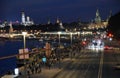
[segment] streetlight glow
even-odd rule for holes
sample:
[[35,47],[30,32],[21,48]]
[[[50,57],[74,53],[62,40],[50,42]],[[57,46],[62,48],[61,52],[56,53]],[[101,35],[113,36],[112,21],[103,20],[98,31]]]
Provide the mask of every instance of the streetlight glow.
[[27,32],[22,32],[23,38],[23,42],[24,46],[23,50],[24,58],[24,64],[25,76],[26,74],[26,65],[25,67],[26,63],[25,58],[25,54],[26,42],[25,36],[27,35]]
[[22,32],[24,43],[24,50],[26,47],[26,42],[25,37],[27,34],[27,32]]
[[72,33],[73,35],[72,31],[70,34],[71,40],[71,46],[72,44]]
[[60,36],[61,32],[58,32],[59,38],[59,46],[60,44]]
[[22,35],[26,35],[28,33],[26,32],[22,32]]

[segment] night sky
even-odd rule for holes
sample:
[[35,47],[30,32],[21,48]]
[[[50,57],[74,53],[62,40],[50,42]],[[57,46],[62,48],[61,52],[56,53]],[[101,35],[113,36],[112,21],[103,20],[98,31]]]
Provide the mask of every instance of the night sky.
[[68,22],[77,21],[79,17],[81,20],[82,21],[89,21],[95,18],[95,14],[97,9],[99,9],[100,15],[103,18],[101,19],[106,19],[109,15],[111,9],[113,15],[119,12],[120,12],[120,0],[0,0],[0,20],[5,20],[5,19],[9,21],[15,21],[17,20],[21,22],[21,11],[24,11],[26,15],[26,16],[30,16],[34,21],[36,23],[47,23],[48,18],[49,19],[53,22],[51,23],[55,23],[55,21],[57,17],[61,19],[64,22]]

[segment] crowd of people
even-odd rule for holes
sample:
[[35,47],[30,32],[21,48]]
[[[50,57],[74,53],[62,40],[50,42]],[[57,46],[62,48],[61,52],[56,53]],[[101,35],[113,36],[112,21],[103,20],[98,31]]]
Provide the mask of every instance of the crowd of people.
[[[51,52],[50,56],[46,56],[46,54],[44,50],[42,53],[40,49],[38,49],[39,53],[35,54],[31,54],[29,59],[26,63],[24,67],[25,67],[26,72],[28,75],[32,74],[36,74],[42,72],[42,68],[46,68],[49,69],[54,68],[58,68],[56,67],[60,68],[60,64],[62,61],[63,60],[66,58],[71,58],[75,56],[76,54],[80,53],[81,49],[81,44],[79,43],[75,43],[71,45],[71,46],[63,48],[57,47],[53,50],[51,50]],[[44,60],[43,62],[43,58],[46,58],[45,62]]]

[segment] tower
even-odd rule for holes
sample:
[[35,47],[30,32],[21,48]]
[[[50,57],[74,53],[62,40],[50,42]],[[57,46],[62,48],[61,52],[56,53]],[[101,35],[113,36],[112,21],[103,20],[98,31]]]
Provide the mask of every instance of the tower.
[[58,24],[60,25],[60,29],[64,29],[62,21]]
[[13,31],[12,22],[10,22],[9,27],[10,25],[9,33],[12,33]]
[[110,10],[110,13],[106,21],[108,22],[110,18],[112,15],[112,10]]
[[59,18],[57,17],[56,23],[59,24],[60,22]]
[[109,19],[112,15],[112,10],[110,10],[110,12]]
[[96,12],[95,23],[101,23],[101,19],[98,8]]
[[25,14],[23,10],[22,12],[22,17],[21,21],[22,19],[22,24],[25,25]]
[[48,19],[48,23],[46,24],[50,24],[51,23],[50,19]]
[[81,21],[79,17],[78,19],[78,25],[80,26],[81,25]]
[[30,23],[30,18],[31,17],[27,16],[27,22]]

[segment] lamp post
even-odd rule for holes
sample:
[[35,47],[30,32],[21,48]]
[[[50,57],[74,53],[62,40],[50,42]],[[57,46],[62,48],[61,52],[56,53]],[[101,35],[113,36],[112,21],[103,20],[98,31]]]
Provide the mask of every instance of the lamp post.
[[73,35],[72,31],[70,34],[71,40],[71,46],[72,44],[72,33]]
[[70,32],[70,38],[71,50],[70,49],[71,56],[71,60],[72,58],[72,34],[74,33]]
[[58,32],[59,38],[59,47],[58,49],[57,47],[58,51],[57,53],[58,53],[59,65],[59,69],[60,67],[60,36],[61,32]]
[[24,49],[23,47],[24,50],[26,47],[26,39],[25,38],[27,34],[27,32],[22,32],[23,38]]
[[59,46],[60,44],[60,36],[61,32],[58,32],[59,38]]
[[80,36],[80,32],[78,32],[78,39]]
[[25,64],[26,66],[25,62],[26,64],[25,59],[25,54],[26,42],[26,38],[25,40],[27,33],[28,32],[22,32],[23,37],[23,41],[24,47],[23,48],[24,60],[24,66],[25,76],[26,74],[26,69]]

